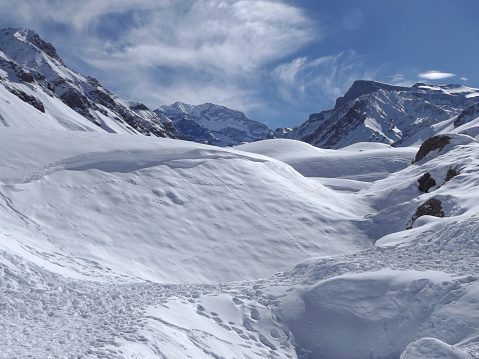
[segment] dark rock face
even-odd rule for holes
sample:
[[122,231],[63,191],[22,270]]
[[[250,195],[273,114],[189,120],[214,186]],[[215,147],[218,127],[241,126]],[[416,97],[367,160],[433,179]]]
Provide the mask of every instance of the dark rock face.
[[182,135],[185,140],[214,145],[218,142],[218,139],[212,134],[210,130],[204,127],[195,121],[186,116],[183,118],[175,121],[175,126]]
[[434,180],[429,172],[426,172],[425,174],[418,179],[419,186],[419,190],[422,192],[426,193],[428,192],[430,188],[434,187],[436,185],[436,181]]
[[419,161],[423,159],[426,155],[435,150],[441,151],[446,145],[450,143],[450,137],[443,135],[438,135],[430,138],[425,141],[420,147],[413,162],[414,163]]
[[23,101],[27,103],[43,113],[45,112],[45,109],[43,104],[40,100],[35,97],[28,94],[20,90],[16,89],[9,89],[9,91],[15,95]]
[[149,110],[147,106],[140,102],[129,107],[134,111],[149,111]]
[[460,126],[473,120],[474,118],[479,117],[479,103],[477,103],[469,106],[458,116],[454,122],[454,128],[456,128]]
[[314,117],[314,120],[323,120],[316,130],[304,136],[301,140],[322,148],[335,148],[335,145],[343,138],[344,134],[353,131],[361,124],[363,123],[366,118],[366,114],[364,111],[364,106],[362,100],[358,100],[348,108],[346,108],[342,111],[334,114],[330,117],[326,119],[322,119],[320,116]]
[[446,175],[445,182],[447,182],[449,181],[460,173],[458,170],[452,168],[452,167],[450,168],[449,168]]
[[413,223],[420,217],[426,215],[438,217],[444,217],[445,215],[444,211],[443,210],[441,201],[435,198],[431,198],[417,208],[416,212],[413,216],[412,219],[412,223]]
[[89,105],[89,102],[87,98],[82,94],[78,91],[73,88],[70,88],[60,97],[63,102],[71,108],[77,110],[79,109],[84,111],[88,109]]

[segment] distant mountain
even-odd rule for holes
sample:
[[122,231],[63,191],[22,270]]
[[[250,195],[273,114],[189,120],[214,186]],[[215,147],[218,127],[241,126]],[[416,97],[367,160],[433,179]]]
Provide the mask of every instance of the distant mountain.
[[272,138],[272,130],[268,128],[265,124],[251,120],[242,112],[225,107],[209,103],[195,106],[179,102],[177,102],[169,106],[164,105],[154,111],[160,118],[168,118],[172,120],[175,126],[182,134],[185,140],[221,146],[231,146],[263,139]]
[[465,123],[472,121],[475,114],[479,113],[479,90],[461,85],[430,85],[418,83],[411,87],[395,86],[372,81],[356,81],[345,95],[337,99],[334,109],[310,115],[309,120],[283,137],[301,140],[322,148],[341,148],[357,142],[378,142],[398,146],[405,146],[422,143],[426,139],[436,134],[450,131]]
[[128,102],[116,96],[102,86],[96,79],[83,76],[68,68],[59,56],[53,45],[42,40],[39,35],[31,30],[9,28],[0,30],[0,95],[3,100],[0,109],[0,126],[12,127],[46,129],[96,131],[150,135],[161,137],[182,138],[169,119],[159,117],[142,104]]

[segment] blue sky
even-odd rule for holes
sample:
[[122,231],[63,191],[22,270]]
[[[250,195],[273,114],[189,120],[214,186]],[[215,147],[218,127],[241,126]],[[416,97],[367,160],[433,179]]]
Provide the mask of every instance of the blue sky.
[[178,101],[194,104],[212,102],[243,111],[252,119],[267,123],[271,128],[296,126],[307,120],[309,114],[332,108],[336,98],[344,94],[355,79],[369,79],[399,85],[411,85],[417,82],[434,83],[457,83],[479,88],[479,20],[479,1],[474,0],[181,0],[0,0],[0,27],[16,26],[31,28],[54,45],[68,66],[85,75],[96,77],[104,86],[125,99],[143,102],[152,109]]

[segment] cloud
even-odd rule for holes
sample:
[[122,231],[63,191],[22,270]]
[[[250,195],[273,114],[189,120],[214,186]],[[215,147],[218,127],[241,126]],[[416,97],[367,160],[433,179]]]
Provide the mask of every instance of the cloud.
[[337,55],[320,57],[312,60],[305,57],[297,58],[287,63],[279,65],[273,70],[272,74],[276,82],[278,90],[283,99],[290,102],[295,102],[299,100],[318,103],[322,102],[324,103],[333,101],[338,97],[343,95],[356,79],[371,79],[375,77],[380,68],[374,69],[367,68],[366,63],[366,58],[351,50],[347,50],[339,53]]
[[80,72],[97,77],[105,86],[126,99],[141,100],[151,107],[178,100],[195,103],[202,101],[214,102],[244,110],[258,105],[261,101],[260,84],[271,65],[289,56],[321,37],[313,22],[300,8],[285,0],[82,0],[26,0],[19,2],[0,0],[0,10],[2,17],[14,25],[30,27],[55,45],[68,64]]
[[442,72],[433,70],[432,71],[428,71],[424,73],[419,74],[419,77],[423,79],[432,80],[440,80],[456,76],[455,74]]

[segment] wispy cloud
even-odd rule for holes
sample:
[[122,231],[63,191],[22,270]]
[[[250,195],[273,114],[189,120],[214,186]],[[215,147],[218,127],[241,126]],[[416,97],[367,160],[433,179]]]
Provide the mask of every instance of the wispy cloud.
[[333,56],[326,56],[315,59],[309,59],[305,57],[298,58],[290,62],[282,64],[276,67],[273,72],[273,76],[276,80],[280,93],[284,100],[293,102],[299,99],[303,101],[318,102],[325,98],[329,100],[333,100],[343,95],[355,80],[362,79],[373,79],[380,70],[380,68],[373,69],[366,67],[366,58],[349,49]]
[[448,78],[454,77],[457,75],[450,73],[442,72],[434,70],[432,70],[419,74],[419,76],[420,78],[430,80],[440,80]]
[[[105,0],[85,0],[80,2],[75,0],[27,0],[14,4],[8,0],[0,0],[1,14],[21,24],[27,24],[46,36],[48,40],[81,58],[93,69],[103,74],[100,79],[121,95],[131,98],[154,98],[158,106],[177,96],[174,100],[191,101],[205,99],[227,105],[250,106],[257,96],[251,95],[256,87],[253,79],[259,79],[270,65],[294,53],[320,35],[303,11],[286,0]],[[52,30],[54,25],[63,27],[72,34],[68,43],[63,39],[64,35]]]

